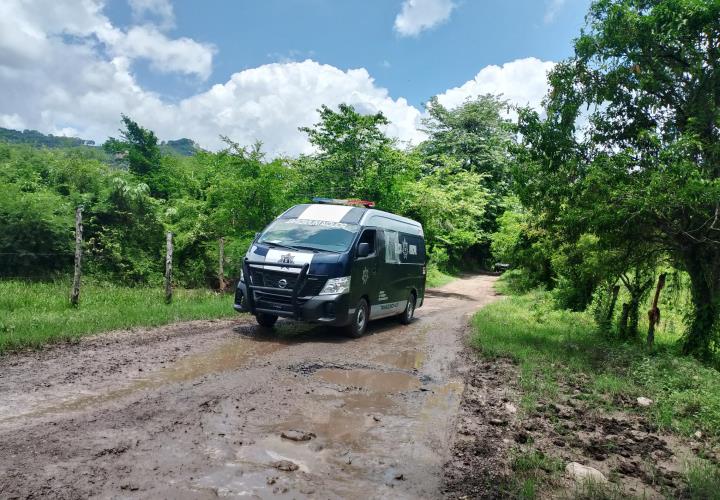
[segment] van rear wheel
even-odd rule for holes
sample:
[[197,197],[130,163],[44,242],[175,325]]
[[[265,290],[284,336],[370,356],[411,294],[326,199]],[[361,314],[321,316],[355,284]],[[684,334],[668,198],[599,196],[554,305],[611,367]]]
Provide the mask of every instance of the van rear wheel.
[[346,333],[351,337],[355,338],[359,338],[363,336],[366,330],[369,317],[369,309],[367,301],[365,299],[361,299],[356,308],[351,320],[351,322],[345,329]]
[[278,316],[270,314],[262,313],[257,313],[256,316],[257,323],[261,326],[265,328],[272,328],[278,320]]
[[405,310],[403,312],[400,316],[400,320],[401,324],[406,325],[411,323],[413,319],[416,306],[416,299],[415,294],[411,292],[408,299]]

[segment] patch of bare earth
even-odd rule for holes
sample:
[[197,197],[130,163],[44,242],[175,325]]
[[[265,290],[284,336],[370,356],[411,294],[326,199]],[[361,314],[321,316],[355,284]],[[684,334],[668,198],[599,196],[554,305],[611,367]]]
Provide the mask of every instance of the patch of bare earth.
[[541,401],[531,410],[520,409],[521,390],[518,386],[518,368],[508,359],[482,360],[477,352],[468,347],[464,354],[474,360],[474,366],[466,373],[465,383],[450,460],[445,464],[443,492],[447,498],[515,498],[523,473],[513,470],[513,457],[530,455],[548,457],[561,465],[559,469],[535,470],[538,496],[542,498],[575,498],[585,487],[564,473],[565,464],[576,462],[600,471],[607,479],[602,490],[616,497],[664,498],[683,498],[686,492],[682,474],[689,462],[699,455],[717,464],[720,460],[720,452],[710,449],[699,440],[686,439],[661,431],[644,416],[635,411],[636,401],[614,401],[617,410],[601,409],[588,401],[589,396],[583,389],[588,383],[580,378],[570,383],[560,384],[560,396],[555,402]]
[[368,335],[354,340],[332,329],[280,320],[272,333],[262,329],[247,317],[211,322],[190,322],[166,327],[101,335],[70,345],[59,345],[40,351],[0,356],[0,498],[214,498],[219,496],[261,498],[438,498],[441,489],[443,464],[447,461],[461,396],[466,358],[460,357],[470,315],[497,298],[493,290],[494,276],[468,276],[426,294],[426,301],[410,326],[389,318],[370,323]]

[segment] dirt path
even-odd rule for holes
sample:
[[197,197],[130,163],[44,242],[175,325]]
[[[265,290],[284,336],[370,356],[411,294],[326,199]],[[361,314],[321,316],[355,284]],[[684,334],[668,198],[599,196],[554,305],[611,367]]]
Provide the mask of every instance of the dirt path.
[[277,327],[280,335],[266,336],[249,320],[193,322],[144,331],[122,332],[86,339],[76,345],[51,348],[40,352],[0,357],[0,497],[91,497],[196,498],[246,495],[264,498],[433,498],[439,495],[463,386],[466,363],[460,354],[469,314],[497,298],[492,290],[493,277],[479,276],[459,280],[427,294],[426,303],[411,326],[400,326],[394,318],[372,323],[367,336],[352,341],[330,330],[281,321]]

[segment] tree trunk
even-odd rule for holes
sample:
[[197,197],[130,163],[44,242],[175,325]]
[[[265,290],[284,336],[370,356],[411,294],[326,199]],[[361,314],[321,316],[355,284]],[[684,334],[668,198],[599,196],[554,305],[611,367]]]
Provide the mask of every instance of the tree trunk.
[[639,314],[640,298],[636,296],[631,298],[629,305],[628,316],[627,339],[636,339],[638,335]]
[[683,348],[683,353],[695,356],[701,359],[709,359],[712,355],[710,348],[710,342],[713,336],[714,328],[717,327],[720,310],[720,295],[717,277],[708,277],[702,272],[698,272],[703,266],[699,264],[688,268],[691,282],[691,294],[694,310],[693,317],[688,331],[685,337]]
[[654,344],[655,330],[655,326],[660,322],[660,310],[658,306],[660,292],[665,285],[666,277],[666,273],[662,273],[659,277],[654,297],[651,308],[648,312],[649,328],[648,327],[647,344],[648,348],[652,348]]
[[612,319],[614,315],[614,312],[620,288],[619,284],[612,287],[611,298],[609,306],[606,315],[606,322],[609,326],[612,322]]
[[628,337],[628,319],[630,307],[628,303],[623,303],[622,306],[621,316],[620,318],[618,330],[618,335],[621,340],[626,340]]
[[607,308],[600,313],[598,320],[600,331],[605,334],[609,334],[611,331],[613,317],[618,295],[620,289],[619,285],[615,285],[609,288],[610,292],[610,297]]

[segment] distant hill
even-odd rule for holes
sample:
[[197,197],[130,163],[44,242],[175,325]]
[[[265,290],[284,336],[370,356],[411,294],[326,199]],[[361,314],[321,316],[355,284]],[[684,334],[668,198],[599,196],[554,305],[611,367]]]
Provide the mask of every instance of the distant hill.
[[[94,141],[74,137],[56,136],[49,134],[44,134],[35,130],[24,130],[22,131],[4,128],[0,127],[0,142],[19,144],[27,144],[38,147],[58,148],[81,147],[87,147],[100,148]],[[164,141],[160,143],[160,148],[163,154],[167,155],[186,156],[192,156],[201,149],[198,144],[190,139],[184,138],[179,139]]]
[[19,131],[0,127],[0,142],[5,142],[19,144],[28,144],[36,146],[42,146],[52,148],[74,147],[85,146],[95,146],[95,142],[91,140],[87,140],[73,137],[57,136],[50,134],[44,134],[35,130],[29,130]]

